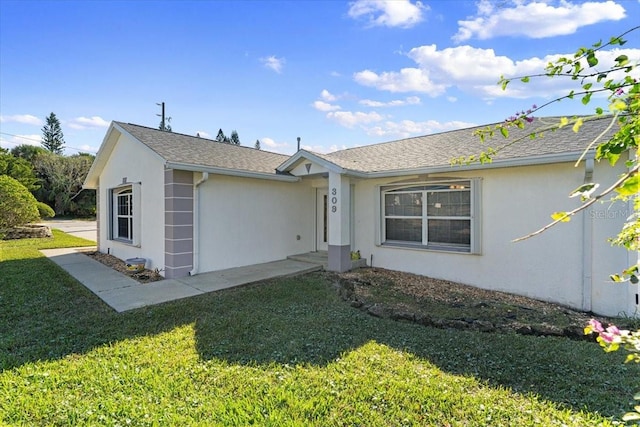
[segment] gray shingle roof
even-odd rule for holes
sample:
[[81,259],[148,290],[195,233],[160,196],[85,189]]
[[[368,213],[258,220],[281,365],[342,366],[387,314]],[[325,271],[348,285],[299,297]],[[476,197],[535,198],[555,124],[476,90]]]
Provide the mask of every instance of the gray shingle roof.
[[164,159],[169,162],[227,169],[267,173],[275,173],[276,168],[290,157],[289,156],[250,148],[217,142],[213,140],[171,132],[166,132],[151,128],[119,122],[114,122]]
[[505,147],[500,153],[494,156],[494,160],[507,160],[548,155],[580,152],[586,148],[593,139],[603,131],[610,122],[611,116],[586,121],[578,133],[572,131],[571,126],[567,126],[554,132],[545,132],[544,137],[532,140],[528,138],[515,144],[510,143],[515,139],[529,135],[532,131],[559,122],[559,117],[537,118],[523,130],[515,128],[510,129],[509,139],[505,139],[499,134],[483,143],[472,133],[487,126],[482,126],[405,139],[343,150],[327,154],[314,154],[343,168],[361,172],[374,172],[424,168],[449,165],[452,158],[477,154],[490,148]]
[[[511,128],[509,139],[505,140],[499,135],[483,143],[473,133],[485,126],[457,130],[342,150],[327,154],[312,153],[344,169],[367,173],[417,169],[450,165],[451,159],[480,153],[490,147],[503,149],[493,157],[495,161],[582,152],[610,123],[611,117],[603,117],[586,121],[578,133],[573,132],[570,126],[551,132],[545,132],[544,137],[531,140],[527,138],[517,143],[511,143],[518,138],[527,136],[534,130],[558,123],[559,117],[536,118],[522,130]],[[114,122],[159,155],[168,162],[226,169],[275,174],[278,167],[288,160],[290,156],[245,147],[219,143],[213,140],[159,130],[138,125]]]

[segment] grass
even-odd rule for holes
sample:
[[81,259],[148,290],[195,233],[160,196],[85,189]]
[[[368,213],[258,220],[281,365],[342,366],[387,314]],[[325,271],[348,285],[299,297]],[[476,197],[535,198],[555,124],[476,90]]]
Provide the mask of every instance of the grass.
[[38,248],[88,244],[56,231],[53,240],[33,239],[0,244],[0,424],[19,425],[319,425],[323,426],[452,425],[496,426],[519,425],[612,425],[630,406],[634,391],[639,387],[640,367],[622,364],[623,354],[605,354],[593,343],[562,339],[435,329],[368,316],[341,301],[325,275],[318,273],[214,293],[118,314],[38,252]]

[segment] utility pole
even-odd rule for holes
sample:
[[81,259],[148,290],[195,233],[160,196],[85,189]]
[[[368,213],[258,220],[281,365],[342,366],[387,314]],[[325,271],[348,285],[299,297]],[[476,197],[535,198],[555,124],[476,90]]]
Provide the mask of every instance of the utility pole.
[[161,116],[161,125],[160,130],[164,131],[166,129],[165,122],[165,102],[160,103],[155,104],[159,106],[161,105],[161,114],[157,114],[157,116]]

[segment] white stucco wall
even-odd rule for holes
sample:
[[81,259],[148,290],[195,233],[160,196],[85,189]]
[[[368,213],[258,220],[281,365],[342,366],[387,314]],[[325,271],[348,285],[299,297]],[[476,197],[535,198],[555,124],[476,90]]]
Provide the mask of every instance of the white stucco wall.
[[[587,270],[593,277],[593,310],[601,314],[618,314],[621,307],[628,308],[627,291],[622,290],[618,296],[605,295],[604,289],[610,289],[605,282],[611,272],[618,271],[627,260],[623,250],[611,248],[605,237],[615,234],[620,229],[623,219],[609,218],[605,227],[599,227],[593,238],[593,262],[583,267],[583,216],[576,217],[571,222],[559,225],[536,237],[517,243],[510,241],[534,231],[550,222],[550,214],[556,211],[569,210],[579,205],[579,200],[567,198],[569,193],[584,182],[584,165],[574,169],[573,164],[546,165],[462,172],[458,170],[448,174],[432,175],[428,178],[445,177],[482,178],[481,225],[482,253],[478,255],[451,253],[375,245],[375,236],[380,224],[379,209],[372,209],[379,201],[379,186],[395,180],[358,181],[355,194],[356,228],[354,247],[370,262],[373,254],[373,266],[410,272],[472,285],[488,289],[505,291],[554,302],[581,309],[583,304],[583,276]],[[610,181],[614,174],[607,165],[597,165],[596,180]],[[600,205],[593,209],[606,208]]]
[[[121,259],[141,257],[148,259],[147,268],[153,268],[164,269],[164,167],[161,159],[153,152],[142,144],[122,134],[118,140],[100,177],[98,194],[100,210],[99,214],[100,224],[100,252],[109,253]],[[108,239],[109,221],[109,190],[122,184],[123,178],[128,182],[141,182],[141,206],[133,206],[140,211],[140,246],[136,247],[125,243]]]
[[199,268],[200,272],[210,271],[283,259],[290,255],[313,251],[315,246],[315,189],[306,181],[291,183],[216,175],[210,175],[209,180],[200,186],[200,217]]
[[[608,243],[608,239],[616,236],[621,229],[624,221],[632,212],[631,204],[618,202],[614,203],[605,202],[595,204],[585,212],[585,220],[588,226],[593,232],[593,260],[591,272],[592,276],[592,310],[597,313],[606,313],[610,315],[633,315],[640,316],[639,308],[635,303],[637,294],[640,290],[640,286],[629,283],[613,283],[609,278],[610,274],[619,273],[633,264],[638,262],[638,254],[629,252],[620,247],[613,247]],[[621,170],[611,168],[606,161],[596,163],[594,177],[596,182],[611,184],[619,177]],[[619,163],[624,163],[624,159],[620,159]],[[631,259],[635,256],[635,260]]]

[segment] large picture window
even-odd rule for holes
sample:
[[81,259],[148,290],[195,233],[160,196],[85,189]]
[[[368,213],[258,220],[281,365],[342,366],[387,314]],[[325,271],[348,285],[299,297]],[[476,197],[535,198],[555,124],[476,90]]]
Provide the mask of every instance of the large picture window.
[[479,249],[478,210],[473,194],[478,192],[478,183],[471,180],[457,180],[404,185],[381,187],[382,205],[382,244],[410,245],[429,249],[478,253]]

